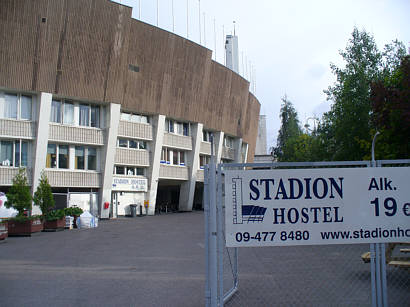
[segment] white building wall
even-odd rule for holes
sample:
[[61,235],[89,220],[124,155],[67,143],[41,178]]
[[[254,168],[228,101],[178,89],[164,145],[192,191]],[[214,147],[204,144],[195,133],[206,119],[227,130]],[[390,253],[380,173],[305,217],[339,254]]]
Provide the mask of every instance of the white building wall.
[[266,155],[267,151],[267,147],[266,120],[266,115],[261,115],[259,116],[258,127],[258,134],[256,142],[255,153],[255,155]]
[[[32,163],[33,168],[32,191],[33,195],[36,190],[38,186],[40,177],[41,177],[41,172],[45,169],[49,131],[49,121],[51,108],[52,94],[48,93],[40,93],[37,97],[37,103],[38,113],[37,111],[38,116],[36,120],[37,124],[36,138],[33,143],[34,150],[33,151],[33,159],[34,163]],[[36,206],[33,206],[32,215],[41,214],[40,208]]]
[[226,67],[230,68],[230,69],[239,74],[239,60],[238,41],[238,37],[235,35],[227,35],[226,38],[225,48],[226,50]]
[[160,161],[163,141],[164,137],[165,123],[165,115],[158,115],[153,118],[152,122],[153,128],[153,140],[151,148],[151,153],[150,166],[148,169],[148,178],[149,182],[148,189],[148,197],[149,202],[148,213],[150,215],[154,215],[155,213],[156,200],[158,184],[158,180],[160,171]]
[[120,119],[120,104],[111,103],[109,109],[108,126],[106,130],[106,140],[102,157],[102,161],[104,166],[102,172],[102,186],[100,190],[100,218],[109,218],[110,208],[104,208],[104,203],[107,202],[111,204],[111,196],[113,176],[113,170],[115,158],[117,137],[118,133],[118,127]]

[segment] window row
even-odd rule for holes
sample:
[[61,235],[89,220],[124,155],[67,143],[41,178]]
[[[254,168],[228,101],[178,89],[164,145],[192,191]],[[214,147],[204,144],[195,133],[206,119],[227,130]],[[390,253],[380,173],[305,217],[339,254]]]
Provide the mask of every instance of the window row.
[[24,167],[28,166],[29,142],[21,140],[2,140],[0,143],[0,165],[3,166]]
[[200,162],[200,169],[204,169],[204,166],[210,163],[210,161],[211,157],[206,155],[201,155],[199,156],[200,160],[199,158]]
[[234,148],[234,138],[229,136],[224,136],[224,146],[230,148]]
[[16,94],[0,92],[0,118],[14,119],[21,120],[32,120],[32,110],[33,106],[32,97],[27,95]]
[[121,120],[134,122],[143,123],[149,123],[149,119],[147,115],[146,117],[145,115],[131,113],[121,112]]
[[114,174],[117,175],[140,176],[145,176],[145,168],[130,166],[122,166],[116,165],[114,168]]
[[51,110],[50,117],[50,122],[65,124],[70,125],[76,125],[88,127],[93,127],[100,128],[101,126],[100,122],[101,110],[100,112],[101,107],[97,105],[83,104],[75,103],[71,101],[67,100],[52,100]]
[[141,149],[148,149],[147,146],[147,142],[145,141],[139,140],[127,139],[119,138],[117,141],[117,146],[122,148]]
[[185,166],[185,151],[178,150],[176,149],[172,149],[164,147],[162,149],[160,162],[164,164],[177,165]]
[[212,131],[211,133],[211,131],[203,130],[203,141],[206,142],[211,142]]
[[83,146],[72,146],[66,145],[48,144],[46,162],[46,168],[72,169],[87,170],[97,170],[97,148],[93,147]]
[[166,132],[173,133],[181,135],[188,136],[190,135],[190,127],[189,123],[180,122],[168,119],[166,119],[165,124],[165,128]]

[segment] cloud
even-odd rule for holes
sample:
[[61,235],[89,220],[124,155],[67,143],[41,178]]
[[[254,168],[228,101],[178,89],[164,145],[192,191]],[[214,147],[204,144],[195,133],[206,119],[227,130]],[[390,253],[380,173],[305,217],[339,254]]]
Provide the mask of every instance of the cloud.
[[325,75],[326,71],[326,67],[321,64],[312,64],[307,71],[308,76],[313,78],[316,79],[320,79]]

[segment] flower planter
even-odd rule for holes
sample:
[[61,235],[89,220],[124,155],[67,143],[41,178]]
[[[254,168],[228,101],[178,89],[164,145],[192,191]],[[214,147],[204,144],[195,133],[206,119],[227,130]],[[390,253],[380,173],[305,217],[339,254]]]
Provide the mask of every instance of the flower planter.
[[8,236],[8,222],[0,222],[0,240],[5,240]]
[[23,221],[25,222],[18,222],[13,220],[9,220],[8,223],[8,235],[11,236],[31,236],[32,233],[39,232],[43,230],[43,223],[39,217],[38,219]]
[[42,231],[53,231],[64,230],[65,226],[65,220],[63,217],[62,219],[51,221],[45,221],[44,224],[44,230]]

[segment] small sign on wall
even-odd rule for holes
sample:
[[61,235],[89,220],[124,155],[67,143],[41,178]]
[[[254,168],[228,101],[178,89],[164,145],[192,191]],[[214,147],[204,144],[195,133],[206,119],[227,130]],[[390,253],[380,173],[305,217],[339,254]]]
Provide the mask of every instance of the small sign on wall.
[[112,190],[115,191],[120,191],[141,192],[147,192],[147,184],[148,182],[146,178],[135,178],[117,177],[113,177]]

